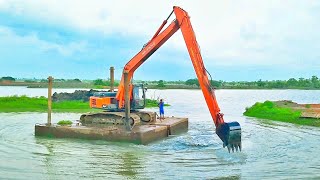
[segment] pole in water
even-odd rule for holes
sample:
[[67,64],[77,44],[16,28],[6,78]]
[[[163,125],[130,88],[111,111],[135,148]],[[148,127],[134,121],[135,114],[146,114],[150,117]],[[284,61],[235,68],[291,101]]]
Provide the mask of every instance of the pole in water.
[[110,67],[110,91],[113,92],[114,92],[114,67]]
[[52,92],[52,88],[53,80],[52,76],[49,76],[48,79],[48,115],[47,122],[47,126],[51,126],[51,120],[52,104],[52,97],[51,99]]
[[129,122],[130,114],[130,104],[129,87],[129,80],[128,73],[126,72],[124,72],[124,82],[125,98],[125,120],[124,125],[125,123],[126,130],[130,130],[131,129],[130,126]]

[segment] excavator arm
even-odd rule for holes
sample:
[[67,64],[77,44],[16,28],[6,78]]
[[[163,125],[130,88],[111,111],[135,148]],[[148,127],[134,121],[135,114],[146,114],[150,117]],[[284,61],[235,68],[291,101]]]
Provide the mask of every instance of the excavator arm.
[[[181,29],[183,36],[185,42],[191,59],[202,91],[206,102],[213,120],[216,127],[216,132],[219,137],[223,142],[223,147],[227,146],[229,151],[240,150],[241,150],[241,128],[239,122],[232,122],[228,123],[224,122],[223,115],[220,111],[215,95],[214,90],[211,86],[208,76],[207,71],[203,63],[201,55],[199,46],[196,40],[196,37],[192,27],[188,13],[179,7],[174,6],[172,11],[167,19],[163,23],[157,31],[153,37],[144,47],[144,48],[129,61],[124,68],[123,73],[128,73],[129,82],[132,79],[134,71],[147,59],[162,45],[179,29]],[[118,92],[116,97],[119,102],[119,108],[123,107],[124,103],[124,77],[122,77],[120,84],[118,88]],[[176,18],[170,25],[161,32],[162,29],[167,22],[169,18],[174,12]]]
[[[136,54],[125,66],[123,70],[123,74],[128,72],[128,78],[130,82],[132,78],[135,70],[146,60],[174,34],[179,28],[178,24],[176,20],[171,23],[165,30],[160,33],[161,30],[167,22],[167,20],[165,20],[161,26],[151,40],[146,44],[144,46],[141,51]],[[122,108],[124,105],[124,76],[122,76],[118,89],[118,92],[116,97],[119,102],[119,108]],[[167,19],[169,18],[172,13],[171,13]],[[129,90],[132,90],[131,86]]]

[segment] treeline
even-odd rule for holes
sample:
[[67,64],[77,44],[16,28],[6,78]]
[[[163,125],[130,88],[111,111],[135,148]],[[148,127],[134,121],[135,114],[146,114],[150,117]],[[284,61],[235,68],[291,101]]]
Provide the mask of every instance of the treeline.
[[[108,79],[109,80],[98,79],[96,80],[94,80],[93,83],[95,86],[110,86],[111,85],[111,81]],[[116,80],[114,83],[114,86],[118,86],[119,84]]]
[[14,82],[16,79],[12,77],[8,76],[6,77],[2,77],[0,78],[0,82],[6,82],[4,81]]
[[[213,87],[219,89],[320,89],[320,81],[317,76],[313,76],[310,78],[291,78],[287,80],[268,80],[248,81],[231,81],[233,82],[211,80],[210,82]],[[178,81],[167,81],[163,80],[151,81],[133,80],[134,83],[140,83],[145,84],[148,88],[179,89],[199,89],[199,82],[197,78],[193,78],[185,81],[180,80]],[[101,79],[91,80],[82,80],[75,78],[77,79],[54,79],[54,86],[62,88],[66,88],[70,87],[77,88],[105,88],[110,86],[110,79],[105,80]],[[29,87],[47,87],[47,79],[19,79],[7,76],[0,78],[0,85],[26,85]],[[119,80],[115,80],[115,84],[116,88],[119,84]]]
[[[7,77],[2,77],[0,78],[0,82],[6,81],[13,82],[17,82],[15,81],[20,82],[32,83],[43,82],[48,82],[48,79],[21,79],[14,78],[10,76],[5,76]],[[82,82],[81,80],[76,78],[77,79],[54,79],[55,82]]]
[[291,78],[287,80],[280,80],[264,81],[260,79],[261,80],[250,82],[229,82],[223,83],[224,87],[245,87],[252,88],[271,89],[316,89],[320,89],[320,81],[318,77],[317,76],[313,76],[310,78],[302,78],[294,79],[296,78]]
[[[213,87],[219,89],[274,89],[320,89],[320,81],[318,77],[317,76],[313,76],[310,78],[302,78],[294,79],[296,78],[291,78],[287,80],[261,80],[261,79],[257,81],[234,81],[230,82],[224,81],[219,81],[211,80],[210,82]],[[197,78],[193,78],[195,79],[189,79],[185,81],[162,81],[164,80],[156,81],[145,81],[146,85],[147,84],[153,85],[160,88],[166,88],[167,86],[178,85],[185,87],[191,86],[192,87],[199,88],[199,82]]]
[[[75,83],[79,83],[83,82],[79,79],[78,78],[74,79],[54,79],[54,82],[62,82]],[[44,83],[48,82],[48,79],[26,79],[28,80],[24,80],[24,82],[35,83],[37,82]]]

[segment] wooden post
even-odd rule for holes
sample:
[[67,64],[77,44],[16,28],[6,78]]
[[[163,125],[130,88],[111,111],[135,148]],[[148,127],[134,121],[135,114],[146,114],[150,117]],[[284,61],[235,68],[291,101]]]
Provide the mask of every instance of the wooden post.
[[124,123],[125,125],[127,130],[128,130],[132,129],[130,127],[129,121],[130,115],[130,104],[129,87],[129,82],[128,73],[126,72],[124,72],[124,82],[125,98],[125,123]]
[[114,67],[110,67],[110,91],[113,92],[114,90]]
[[47,122],[47,126],[51,126],[51,120],[52,104],[52,97],[51,99],[52,93],[52,89],[53,79],[50,75],[48,78],[48,115]]

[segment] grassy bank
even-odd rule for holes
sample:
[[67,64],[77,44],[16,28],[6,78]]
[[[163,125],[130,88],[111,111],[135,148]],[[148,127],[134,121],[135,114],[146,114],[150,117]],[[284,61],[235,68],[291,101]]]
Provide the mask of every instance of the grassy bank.
[[[146,107],[149,108],[154,107],[158,107],[158,101],[156,100],[150,99],[146,99]],[[168,104],[164,104],[164,106],[171,106]]]
[[[46,112],[48,107],[47,102],[47,98],[43,97],[37,97],[17,96],[12,96],[8,97],[0,97],[0,112]],[[62,102],[53,102],[52,105],[52,110],[58,112],[85,112],[92,111],[89,106],[88,103],[80,101],[66,101]]]
[[[12,96],[8,97],[0,97],[0,112],[47,112],[47,98],[45,97],[37,97],[17,96]],[[53,102],[52,105],[52,110],[55,112],[97,112],[101,110],[96,109],[91,109],[88,102],[78,101],[64,101],[62,102]],[[146,107],[157,107],[157,101],[148,99],[147,102]]]
[[246,110],[243,114],[246,116],[272,120],[290,123],[296,124],[320,127],[320,119],[306,118],[300,118],[301,114],[301,110],[294,110],[290,108],[286,108],[277,106],[274,102],[268,101],[266,101],[263,103],[256,102],[252,107],[246,108]]

